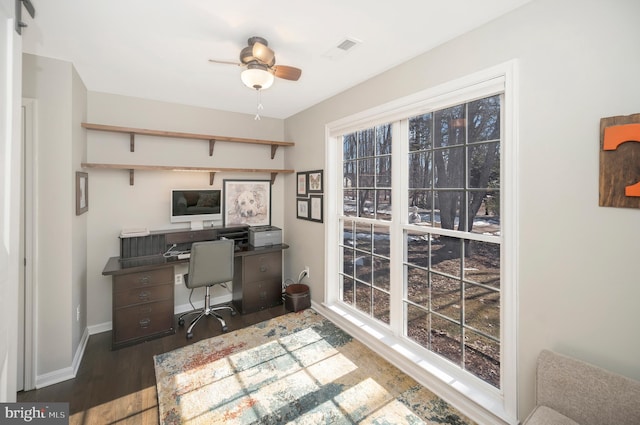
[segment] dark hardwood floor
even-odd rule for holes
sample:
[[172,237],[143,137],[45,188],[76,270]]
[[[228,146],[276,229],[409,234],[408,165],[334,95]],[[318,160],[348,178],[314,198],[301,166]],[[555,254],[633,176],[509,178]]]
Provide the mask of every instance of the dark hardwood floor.
[[[77,374],[76,378],[40,389],[18,393],[17,400],[21,402],[69,402],[70,424],[76,425],[113,424],[159,424],[153,356],[205,339],[222,334],[219,322],[212,318],[202,319],[193,330],[194,336],[191,340],[186,340],[186,327],[178,327],[176,315],[176,334],[112,351],[111,346],[111,331],[90,336],[82,361]],[[230,332],[287,313],[283,305],[253,313],[231,317],[227,312],[222,313],[226,321]]]

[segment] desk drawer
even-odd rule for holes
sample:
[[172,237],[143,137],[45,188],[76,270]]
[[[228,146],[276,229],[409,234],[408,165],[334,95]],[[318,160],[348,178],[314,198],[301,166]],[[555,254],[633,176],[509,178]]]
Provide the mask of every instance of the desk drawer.
[[160,285],[143,287],[138,287],[120,291],[115,293],[113,302],[116,309],[124,307],[143,303],[160,301],[171,299],[174,289],[172,284],[164,284]]
[[282,273],[282,256],[281,251],[260,255],[254,255],[245,257],[243,263],[244,279],[245,283],[274,279],[280,281]]
[[120,343],[125,341],[144,337],[159,333],[165,332],[173,328],[173,300],[154,302],[126,308],[120,309],[115,316],[114,321],[113,337],[114,343]]
[[166,283],[173,283],[174,276],[173,273],[173,266],[160,269],[151,270],[142,272],[114,276],[113,283],[115,292],[123,291],[138,287],[143,287]]
[[240,300],[242,313],[246,313],[253,312],[281,304],[282,300],[281,280],[268,280],[264,281],[254,282],[247,284],[244,289],[242,299]]

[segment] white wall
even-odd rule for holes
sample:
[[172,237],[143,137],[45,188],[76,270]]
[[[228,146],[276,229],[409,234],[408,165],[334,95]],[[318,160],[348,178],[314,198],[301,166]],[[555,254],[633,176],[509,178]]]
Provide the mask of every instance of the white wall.
[[14,30],[15,23],[14,18],[15,10],[13,2],[3,1],[0,4],[0,100],[0,159],[1,168],[0,177],[0,295],[0,369],[0,402],[14,402],[16,398],[16,371],[17,365],[16,352],[18,309],[16,300],[18,299],[20,205],[20,177],[22,166],[20,159],[20,113],[21,91],[21,38]]
[[[86,213],[72,218],[72,256],[71,309],[70,313],[72,330],[71,347],[73,353],[80,344],[87,325],[86,317],[87,303],[87,228],[88,216]],[[81,127],[81,123],[86,120],[87,100],[87,90],[76,70],[72,67],[72,81],[71,140],[71,173],[73,194],[72,199],[72,207],[75,215],[75,171],[83,171],[79,165],[86,160],[86,131]],[[80,311],[79,319],[77,315],[78,307]]]
[[36,386],[72,377],[71,366],[75,353],[78,348],[85,321],[75,321],[75,305],[84,303],[86,264],[85,258],[86,218],[75,215],[75,172],[78,168],[78,160],[84,156],[84,132],[77,129],[85,111],[86,89],[70,63],[31,55],[23,55],[23,96],[37,99],[38,107],[35,149],[37,176],[34,190],[35,194],[36,224],[35,261],[37,265],[34,278],[36,319],[35,327],[36,373]]
[[[136,171],[134,186],[129,186],[129,174],[127,170],[111,170],[89,169],[90,192],[88,242],[88,325],[95,331],[109,329],[111,325],[111,277],[101,275],[109,256],[119,256],[119,234],[123,227],[146,227],[152,230],[175,228],[189,228],[187,223],[171,224],[169,214],[170,188],[222,188],[224,179],[270,179],[269,173],[216,173],[213,186],[209,186],[209,173],[149,171]],[[256,122],[251,115],[226,112],[102,93],[89,92],[87,122],[159,130],[282,141],[284,132],[284,121],[264,117]],[[216,142],[213,157],[208,157],[208,141],[136,136],[135,152],[129,152],[129,136],[125,134],[87,131],[87,161],[97,163],[196,166],[209,167],[283,169],[286,148],[279,148],[272,161],[270,146],[237,144],[222,142]],[[284,221],[284,175],[278,174],[272,187],[272,225],[283,228],[285,242],[287,237]],[[176,307],[188,304],[188,291],[181,285],[175,287]],[[193,302],[202,302],[204,295],[198,291],[193,296]],[[176,268],[176,273],[186,273],[186,266]],[[212,293],[212,298],[223,292]]]
[[[518,332],[518,380],[519,416],[522,420],[534,406],[534,362],[541,349],[548,348],[567,353],[636,379],[640,379],[640,342],[638,335],[637,301],[640,297],[640,281],[637,268],[640,211],[633,209],[602,208],[598,206],[599,119],[605,117],[640,112],[640,56],[638,52],[640,4],[637,0],[619,0],[604,2],[597,0],[538,0],[286,120],[285,135],[298,143],[286,156],[286,166],[305,171],[324,167],[324,125],[335,120],[512,59],[518,59],[520,68],[519,137],[520,143],[519,230],[520,234]],[[311,265],[311,292],[314,302],[323,301],[324,230],[321,225],[296,219],[294,209],[285,209],[285,216],[290,245],[297,247],[286,267],[290,274]],[[293,205],[295,196],[295,178],[287,178],[286,205]]]

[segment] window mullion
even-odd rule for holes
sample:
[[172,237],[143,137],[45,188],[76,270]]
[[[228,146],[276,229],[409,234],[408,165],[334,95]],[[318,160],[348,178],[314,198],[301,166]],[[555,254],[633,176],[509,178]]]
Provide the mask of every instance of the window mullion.
[[403,225],[407,223],[408,212],[407,191],[403,190],[408,180],[408,169],[407,165],[408,151],[408,119],[392,123],[392,138],[393,142],[392,149],[392,203],[394,212],[392,218],[390,230],[391,239],[390,262],[390,274],[391,278],[390,295],[390,324],[394,334],[403,336],[405,332],[403,299],[406,285],[403,266],[404,256],[404,238]]

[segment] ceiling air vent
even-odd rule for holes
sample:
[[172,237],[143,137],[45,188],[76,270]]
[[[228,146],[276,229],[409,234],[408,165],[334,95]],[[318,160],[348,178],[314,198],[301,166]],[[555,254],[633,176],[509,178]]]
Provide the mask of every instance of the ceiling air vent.
[[323,56],[333,60],[337,60],[342,58],[346,53],[362,42],[362,41],[352,37],[348,37],[343,40],[337,44],[337,46],[331,49],[323,55]]
[[342,51],[347,51],[356,45],[359,42],[356,40],[350,39],[346,39],[340,43],[337,47],[339,49],[344,50]]

